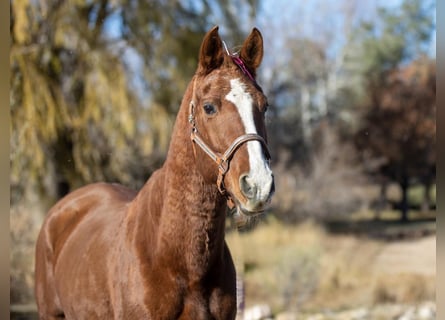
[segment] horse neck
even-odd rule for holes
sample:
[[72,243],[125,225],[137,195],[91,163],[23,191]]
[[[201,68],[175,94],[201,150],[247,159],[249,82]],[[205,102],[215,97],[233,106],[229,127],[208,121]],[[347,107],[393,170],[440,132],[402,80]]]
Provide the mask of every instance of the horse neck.
[[[139,215],[147,227],[142,229],[151,233],[150,240],[157,243],[157,251],[161,254],[167,252],[184,253],[187,257],[186,265],[194,270],[203,270],[223,250],[225,219],[226,201],[217,190],[216,183],[210,184],[206,183],[198,170],[190,137],[191,128],[188,119],[189,105],[192,94],[192,89],[189,85],[177,116],[167,157],[160,173],[152,178],[163,181],[149,181],[141,191],[138,197],[140,211],[148,211],[149,215],[145,214]],[[156,191],[156,199],[149,195]]]
[[[190,138],[191,130],[191,126],[188,120],[190,108],[189,107],[193,92],[193,84],[195,80],[193,79],[187,89],[181,104],[176,120],[167,157],[163,168],[165,171],[165,181],[170,184],[165,190],[166,200],[170,200],[182,207],[180,211],[185,213],[179,216],[198,217],[214,217],[224,215],[225,209],[225,200],[218,190],[216,185],[216,181],[213,183],[206,183],[203,178],[198,169],[198,165],[193,148],[193,143]],[[169,205],[169,201],[165,204]]]

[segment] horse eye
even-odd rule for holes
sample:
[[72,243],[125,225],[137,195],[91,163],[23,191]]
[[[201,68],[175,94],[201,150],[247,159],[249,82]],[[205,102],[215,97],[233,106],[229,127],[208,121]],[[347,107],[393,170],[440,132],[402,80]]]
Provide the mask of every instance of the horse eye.
[[212,115],[216,113],[216,108],[211,104],[204,104],[203,108],[207,115]]

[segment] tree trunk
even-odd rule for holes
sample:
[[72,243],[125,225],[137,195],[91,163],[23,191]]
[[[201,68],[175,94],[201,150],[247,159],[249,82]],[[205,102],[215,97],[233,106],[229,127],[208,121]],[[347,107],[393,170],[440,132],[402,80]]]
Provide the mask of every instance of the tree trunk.
[[311,133],[311,129],[310,122],[311,118],[310,107],[310,92],[308,87],[303,85],[301,89],[301,118],[304,140],[305,142],[309,142],[312,134]]
[[387,181],[385,180],[386,181],[382,181],[380,185],[380,193],[378,201],[376,206],[375,215],[375,220],[380,220],[381,214],[385,207],[386,207],[387,201],[387,195],[386,197],[387,191]]
[[401,211],[401,221],[403,222],[407,222],[408,220],[408,187],[409,185],[408,180],[408,176],[404,175],[400,184],[400,186],[402,190],[402,196],[400,209]]
[[428,213],[431,207],[431,186],[432,184],[430,180],[428,179],[426,179],[423,183],[424,191],[424,195],[423,200],[421,206],[421,212],[424,213]]

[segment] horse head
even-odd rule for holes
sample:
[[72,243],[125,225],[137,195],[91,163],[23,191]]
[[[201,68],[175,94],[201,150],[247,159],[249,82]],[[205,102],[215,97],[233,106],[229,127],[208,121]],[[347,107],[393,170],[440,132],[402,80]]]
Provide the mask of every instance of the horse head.
[[220,192],[228,197],[236,206],[239,212],[249,215],[253,215],[263,211],[268,203],[274,191],[274,179],[269,163],[270,156],[267,145],[267,137],[265,123],[265,115],[268,105],[267,99],[255,79],[256,70],[262,61],[263,53],[263,40],[260,32],[254,28],[244,42],[238,54],[230,54],[218,33],[218,27],[215,27],[205,35],[200,51],[198,68],[192,83],[192,92],[190,104],[189,121],[191,125],[194,153],[198,167],[205,180],[210,183],[216,183]]

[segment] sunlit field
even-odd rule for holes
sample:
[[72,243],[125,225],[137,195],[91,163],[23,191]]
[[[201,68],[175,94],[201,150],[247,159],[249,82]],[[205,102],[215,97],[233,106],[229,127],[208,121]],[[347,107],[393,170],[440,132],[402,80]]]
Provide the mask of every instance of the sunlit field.
[[361,306],[370,307],[375,305],[392,303],[415,304],[424,301],[435,300],[435,235],[419,239],[387,242],[362,236],[330,234],[321,227],[311,223],[306,223],[296,226],[283,225],[273,219],[260,223],[254,231],[240,234],[232,232],[227,235],[227,240],[231,249],[239,271],[243,276],[245,288],[245,302],[247,307],[259,304],[268,304],[275,314],[289,309],[300,312],[309,312],[317,310],[341,310]]

